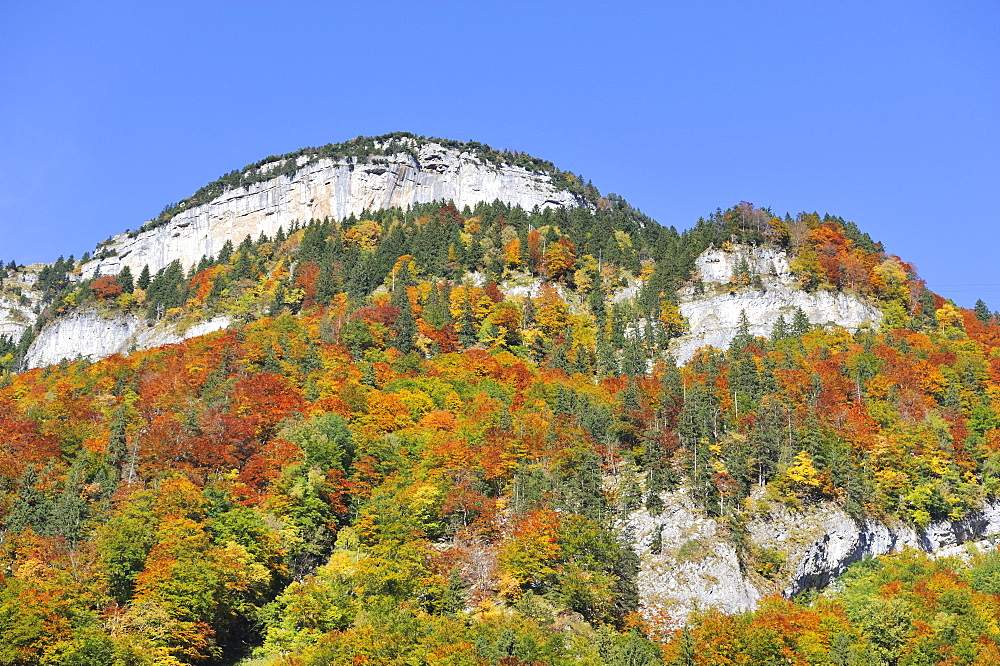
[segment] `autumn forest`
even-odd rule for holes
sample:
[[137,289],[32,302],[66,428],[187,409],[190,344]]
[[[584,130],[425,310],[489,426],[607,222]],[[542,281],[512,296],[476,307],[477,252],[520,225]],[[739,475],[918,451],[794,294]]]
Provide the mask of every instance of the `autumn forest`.
[[[80,309],[186,325],[223,315],[234,323],[227,329],[164,347],[22,371],[21,361],[32,338],[0,339],[0,664],[838,664],[1000,664],[1000,552],[983,548],[963,558],[937,558],[915,551],[856,563],[830,587],[786,599],[777,587],[755,611],[735,615],[704,607],[685,619],[643,604],[635,581],[642,562],[628,541],[627,516],[638,509],[660,514],[667,492],[686,487],[702,513],[722,521],[745,569],[766,583],[786,566],[777,555],[747,545],[745,522],[767,502],[794,510],[834,503],[856,519],[893,520],[922,529],[935,521],[964,519],[1000,494],[1000,323],[986,306],[965,310],[928,291],[915,269],[845,219],[808,213],[782,217],[744,202],[709,215],[684,232],[660,226],[617,198],[563,173],[588,206],[527,211],[497,202],[460,210],[446,202],[297,225],[226,246],[197,265],[79,279],[79,260],[61,259],[41,274],[41,324]],[[669,353],[670,341],[688,331],[676,290],[702,288],[694,259],[710,246],[733,252],[750,245],[787,251],[798,288],[855,294],[878,308],[883,324],[856,330],[811,324],[800,310],[779,321],[765,338],[742,326],[728,349],[704,348],[682,366]],[[726,289],[764,289],[760,276],[742,264]],[[8,279],[22,269],[14,264],[0,270]]]

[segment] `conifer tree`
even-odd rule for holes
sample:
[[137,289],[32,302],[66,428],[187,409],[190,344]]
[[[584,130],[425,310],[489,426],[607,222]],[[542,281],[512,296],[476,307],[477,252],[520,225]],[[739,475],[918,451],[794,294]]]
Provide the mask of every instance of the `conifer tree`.
[[990,310],[982,299],[978,299],[975,304],[974,310],[976,316],[982,323],[990,323],[992,316]]
[[791,333],[795,336],[800,336],[807,332],[811,329],[811,324],[806,314],[800,307],[796,307],[791,326]]
[[232,241],[227,239],[218,253],[217,260],[219,264],[224,265],[228,263],[234,252]]
[[132,273],[130,268],[126,264],[116,278],[124,293],[133,293],[135,287]]
[[395,322],[396,336],[393,344],[397,349],[405,354],[413,350],[417,335],[417,327],[410,300],[407,294],[407,289],[405,284],[396,288],[391,300],[392,304],[399,309],[400,313]]
[[772,329],[770,339],[772,343],[777,342],[786,338],[789,336],[789,330],[788,325],[783,315],[779,315]]

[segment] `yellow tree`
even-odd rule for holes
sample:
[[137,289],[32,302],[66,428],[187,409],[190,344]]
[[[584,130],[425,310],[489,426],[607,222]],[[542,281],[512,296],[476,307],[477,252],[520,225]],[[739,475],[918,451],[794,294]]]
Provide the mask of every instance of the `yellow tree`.
[[575,251],[572,244],[566,238],[561,238],[557,242],[549,244],[545,253],[544,262],[545,268],[550,278],[557,279],[570,272],[574,267],[576,263],[576,258]]

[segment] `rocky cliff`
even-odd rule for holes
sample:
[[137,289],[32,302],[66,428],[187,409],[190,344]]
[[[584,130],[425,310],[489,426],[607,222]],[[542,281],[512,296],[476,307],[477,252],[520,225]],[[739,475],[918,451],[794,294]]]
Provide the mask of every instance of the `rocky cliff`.
[[351,159],[320,159],[312,163],[300,157],[301,167],[293,176],[283,176],[228,191],[206,204],[180,212],[165,225],[139,233],[116,235],[100,252],[107,257],[83,266],[83,278],[117,273],[127,265],[136,276],[146,264],[154,273],[178,258],[186,269],[205,256],[215,255],[228,239],[236,245],[248,235],[255,239],[263,232],[272,237],[281,226],[287,231],[293,223],[328,217],[337,220],[368,211],[442,200],[452,200],[458,208],[497,200],[529,210],[535,207],[572,206],[580,204],[572,193],[554,187],[549,176],[507,164],[489,165],[472,152],[455,149],[432,142],[412,146],[413,151],[371,158],[368,163],[356,163]]
[[4,295],[0,297],[0,337],[6,337],[14,341],[19,340],[23,333],[35,323],[36,316],[30,306],[30,302],[24,303],[17,296]]
[[58,318],[43,328],[28,350],[24,361],[25,369],[41,367],[62,361],[80,358],[95,360],[119,353],[177,343],[183,340],[226,328],[231,324],[228,318],[218,317],[182,329],[168,321],[152,323],[131,315],[107,317],[92,311],[85,311]]
[[[672,341],[670,349],[679,363],[686,363],[700,347],[711,346],[720,349],[728,348],[738,328],[741,312],[746,314],[751,335],[768,337],[780,316],[790,325],[798,307],[812,324],[834,324],[853,331],[864,325],[877,325],[883,317],[878,309],[868,301],[849,293],[825,291],[805,292],[798,287],[789,268],[789,256],[783,251],[778,249],[735,246],[728,250],[709,248],[697,258],[695,279],[679,291],[679,309],[688,322],[689,332]],[[741,276],[752,278],[747,285],[733,279]]]
[[37,319],[35,308],[41,296],[35,288],[38,273],[44,264],[32,264],[23,271],[15,273],[3,281],[0,291],[0,337],[5,337],[17,342],[26,330],[34,325]]
[[[741,312],[746,314],[751,335],[768,336],[780,316],[790,325],[797,309],[801,309],[812,324],[841,326],[853,331],[862,326],[879,324],[882,315],[871,302],[849,293],[825,291],[807,292],[799,289],[789,268],[789,257],[782,249],[737,247],[726,250],[709,248],[696,259],[696,279],[679,290],[679,308],[689,324],[689,332],[671,342],[670,351],[679,363],[686,363],[701,346],[727,349],[738,329]],[[168,324],[158,324],[153,334],[130,317],[107,319],[92,313],[77,313],[54,321],[43,330],[29,352],[25,367],[36,367],[79,356],[95,359],[132,348],[144,348],[179,340]],[[19,335],[35,318],[29,307],[0,302],[0,335],[6,326]],[[176,217],[170,224],[121,242],[154,244],[158,234],[170,229],[176,247],[198,245],[192,229],[182,232]],[[528,283],[504,284],[509,296],[536,295],[542,280],[534,279]],[[614,293],[610,299],[616,302],[633,297],[638,293],[638,284],[632,284]],[[748,270],[756,279],[750,284],[735,284],[732,279],[740,272]],[[484,275],[469,275],[471,281],[482,286]],[[215,247],[219,239],[204,239],[203,247]],[[107,267],[119,256],[98,262]],[[168,253],[161,258],[172,260],[179,255]],[[186,258],[201,258],[196,250]],[[83,265],[86,272],[98,261]],[[221,325],[212,325],[206,330],[216,330]]]
[[[989,503],[962,521],[938,521],[921,530],[903,523],[882,523],[872,519],[858,523],[835,504],[825,503],[794,510],[775,503],[749,520],[743,540],[733,538],[728,525],[696,508],[688,492],[681,490],[664,494],[665,509],[657,516],[643,509],[631,513],[626,526],[633,537],[633,547],[640,558],[641,568],[637,581],[643,606],[667,611],[674,620],[681,621],[694,610],[715,607],[730,613],[754,609],[763,596],[779,592],[790,597],[809,589],[824,589],[851,564],[867,557],[889,554],[912,548],[940,555],[961,555],[971,543],[980,543],[1000,535],[1000,502]],[[754,568],[754,553],[768,553],[777,567],[762,573]],[[736,543],[742,543],[743,553],[737,551]]]

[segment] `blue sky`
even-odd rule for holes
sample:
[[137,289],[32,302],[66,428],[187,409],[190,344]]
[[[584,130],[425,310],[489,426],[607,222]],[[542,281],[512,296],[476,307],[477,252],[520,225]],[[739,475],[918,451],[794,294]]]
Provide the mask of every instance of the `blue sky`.
[[402,130],[522,150],[591,179],[602,192],[616,192],[663,224],[686,228],[702,216],[745,199],[780,213],[808,210],[843,215],[915,265],[933,289],[968,307],[979,297],[1000,310],[1000,269],[995,259],[1000,233],[995,205],[1000,191],[1000,6],[994,2],[666,2],[482,2],[223,3],[174,1],[167,3],[0,2],[0,259],[29,263],[92,250],[96,242],[141,223],[225,172],[267,156],[354,137]]

